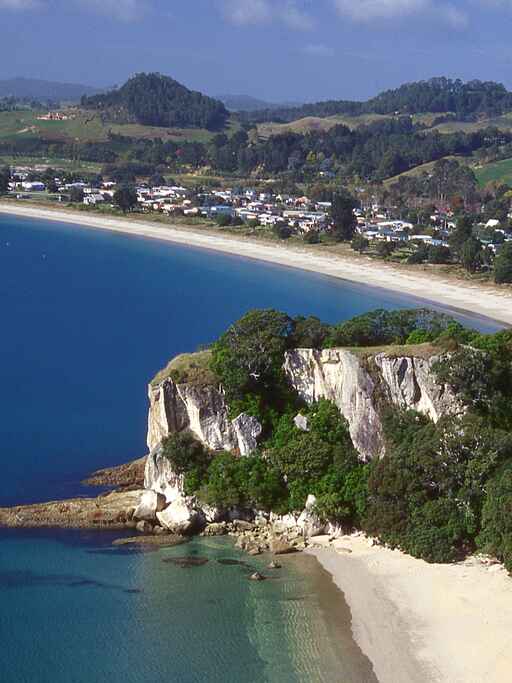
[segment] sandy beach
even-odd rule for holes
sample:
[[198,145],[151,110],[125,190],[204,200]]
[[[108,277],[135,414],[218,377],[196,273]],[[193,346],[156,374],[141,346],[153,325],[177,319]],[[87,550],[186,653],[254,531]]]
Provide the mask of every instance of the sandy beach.
[[[334,582],[343,592],[352,614],[352,629],[356,641],[366,656],[372,661],[379,683],[426,683],[431,681],[447,683],[505,683],[511,680],[512,662],[512,580],[500,564],[485,564],[473,557],[457,565],[431,565],[401,553],[377,546],[371,546],[363,535],[340,538],[329,546],[310,550],[333,577]],[[318,544],[326,546],[327,538],[321,537]]]
[[221,235],[196,228],[187,228],[155,223],[91,215],[73,211],[57,210],[0,202],[0,213],[16,215],[62,222],[131,235],[162,240],[188,246],[207,249],[314,272],[366,285],[382,288],[405,295],[409,295],[512,325],[512,292],[506,288],[502,290],[445,279],[439,276],[422,272],[414,273],[402,271],[388,264],[353,260],[335,255],[324,255],[314,251],[294,246],[262,243],[254,240],[228,235]]

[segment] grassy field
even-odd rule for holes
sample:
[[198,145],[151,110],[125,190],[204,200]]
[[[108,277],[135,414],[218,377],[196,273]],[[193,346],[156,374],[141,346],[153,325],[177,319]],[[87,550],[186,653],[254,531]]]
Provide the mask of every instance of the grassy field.
[[507,159],[485,165],[475,169],[475,174],[481,186],[485,186],[488,182],[495,181],[500,181],[512,185],[512,159]]
[[[98,114],[77,109],[72,109],[64,111],[70,118],[64,121],[54,121],[40,120],[40,116],[47,113],[46,111],[30,111],[0,112],[0,139],[35,138],[51,141],[74,142],[105,142],[108,138],[109,132],[129,137],[151,139],[159,138],[164,140],[207,142],[214,136],[213,132],[203,129],[167,128],[134,124],[112,124],[108,122],[103,122]],[[228,136],[235,133],[241,126],[232,116],[225,131]]]
[[98,163],[80,161],[78,162],[70,159],[54,158],[33,157],[29,156],[16,156],[0,155],[0,167],[7,166],[24,167],[43,171],[50,167],[57,170],[94,173],[99,173],[103,165]]
[[[389,185],[395,183],[399,178],[403,176],[414,177],[421,175],[423,173],[430,173],[437,161],[433,161],[415,167],[396,176],[389,178],[384,181],[384,185]],[[461,164],[468,164],[472,160],[465,157],[448,156],[443,159],[458,161]]]

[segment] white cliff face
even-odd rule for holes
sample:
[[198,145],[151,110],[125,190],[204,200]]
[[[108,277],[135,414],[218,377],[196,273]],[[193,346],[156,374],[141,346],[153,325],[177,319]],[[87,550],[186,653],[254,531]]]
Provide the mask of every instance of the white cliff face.
[[179,498],[183,495],[183,476],[176,474],[173,470],[170,462],[163,454],[163,449],[159,446],[148,455],[146,462],[144,484],[145,489],[150,490],[165,496],[166,502],[170,503]]
[[226,402],[220,390],[212,386],[197,386],[190,384],[176,384],[170,377],[158,385],[149,387],[149,400],[150,404],[147,441],[150,451],[157,447],[169,434],[189,429],[204,445],[213,450],[238,451],[243,457],[256,448],[258,438],[263,430],[256,418],[243,413],[234,420],[230,420]]
[[432,420],[437,421],[444,415],[460,412],[460,405],[448,387],[436,384],[431,368],[438,358],[396,357],[382,353],[367,359],[344,349],[328,349],[320,351],[309,349],[297,349],[286,353],[284,369],[292,385],[309,405],[323,398],[333,401],[348,422],[353,443],[365,460],[383,456],[385,447],[380,412],[384,400],[397,407],[415,410],[429,416]]

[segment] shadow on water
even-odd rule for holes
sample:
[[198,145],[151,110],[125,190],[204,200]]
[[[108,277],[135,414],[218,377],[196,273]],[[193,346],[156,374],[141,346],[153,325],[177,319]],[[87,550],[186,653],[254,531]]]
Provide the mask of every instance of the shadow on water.
[[38,574],[29,570],[20,570],[16,571],[10,571],[0,572],[0,589],[20,589],[33,587],[37,588],[44,587],[92,588],[119,591],[125,593],[132,594],[141,593],[142,589],[135,589],[129,588],[119,585],[106,583],[78,575],[66,574]]

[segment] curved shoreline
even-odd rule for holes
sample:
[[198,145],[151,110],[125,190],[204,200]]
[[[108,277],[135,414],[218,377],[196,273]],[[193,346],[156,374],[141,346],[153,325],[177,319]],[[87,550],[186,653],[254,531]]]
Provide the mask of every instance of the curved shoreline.
[[322,544],[306,551],[315,556],[341,591],[351,611],[353,636],[362,651],[371,661],[379,683],[486,683],[508,683],[512,664],[511,634],[512,629],[512,581],[500,564],[486,564],[473,557],[453,565],[428,564],[398,551],[371,545],[364,536],[357,535],[341,539],[343,552]]
[[401,295],[414,297],[441,306],[476,315],[488,321],[496,321],[512,326],[512,291],[505,289],[501,291],[472,284],[448,281],[434,274],[402,272],[387,264],[370,262],[362,263],[336,255],[325,255],[301,248],[262,243],[254,240],[228,235],[219,235],[208,231],[200,232],[196,229],[127,219],[85,215],[80,212],[21,206],[0,202],[0,214],[4,214],[65,223],[147,238],[163,240],[184,246],[206,249],[303,270],[393,292]]

